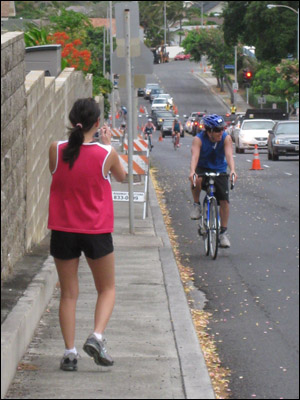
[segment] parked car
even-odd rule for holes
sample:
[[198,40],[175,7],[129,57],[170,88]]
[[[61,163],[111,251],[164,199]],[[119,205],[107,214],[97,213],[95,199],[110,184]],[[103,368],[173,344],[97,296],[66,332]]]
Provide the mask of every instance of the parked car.
[[181,60],[183,60],[190,59],[191,55],[190,54],[186,54],[182,52],[178,53],[174,58],[174,61]]
[[269,119],[252,119],[250,120],[244,120],[241,125],[241,129],[235,128],[234,132],[236,149],[236,153],[244,153],[245,149],[253,149],[256,144],[260,149],[265,149],[267,148],[269,132],[274,126],[275,122]]
[[242,122],[245,116],[245,112],[240,112],[235,114],[235,119],[230,126],[228,126],[226,130],[230,135],[232,139],[233,142],[235,142],[234,131],[235,128],[240,129],[241,125]]
[[299,155],[299,121],[278,121],[273,128],[274,129],[269,130],[268,145],[268,159],[276,161],[279,159],[279,156],[292,156]]
[[149,101],[152,103],[154,99],[154,98],[159,97],[160,97],[160,95],[164,93],[163,89],[159,88],[155,88],[151,89]]
[[171,111],[161,110],[157,110],[152,112],[151,116],[153,124],[155,125],[157,129],[160,129],[164,119],[170,119],[174,120],[175,116],[173,112]]
[[152,112],[154,110],[166,110],[167,102],[168,101],[164,98],[158,98],[160,97],[156,98],[155,98],[152,103],[151,108]]
[[145,89],[143,88],[138,88],[137,95],[138,93],[138,97],[143,97],[145,93]]
[[148,83],[145,88],[144,93],[144,99],[149,99],[150,97],[151,89],[156,88],[160,89],[160,88],[159,84],[155,83]]

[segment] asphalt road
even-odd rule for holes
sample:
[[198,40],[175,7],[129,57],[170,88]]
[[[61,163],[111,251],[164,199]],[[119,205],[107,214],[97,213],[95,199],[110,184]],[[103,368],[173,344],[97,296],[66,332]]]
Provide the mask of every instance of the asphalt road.
[[[160,184],[164,189],[165,199],[178,240],[182,264],[193,269],[196,289],[205,293],[206,299],[205,309],[211,313],[210,334],[214,337],[222,364],[231,370],[230,385],[232,398],[241,399],[289,399],[299,398],[299,175],[299,158],[282,158],[279,162],[267,161],[267,152],[260,152],[261,171],[250,171],[253,153],[237,154],[235,158],[238,180],[234,191],[230,193],[231,205],[231,214],[229,223],[230,249],[220,249],[217,259],[213,261],[204,255],[202,239],[197,236],[197,222],[189,219],[192,202],[188,179],[192,136],[186,135],[178,152],[173,150],[170,138],[165,138],[163,142],[158,142],[158,134],[154,141],[154,148],[152,152],[152,165],[158,170],[157,175]],[[184,61],[154,66],[154,74],[147,77],[147,82],[160,82],[166,92],[173,96],[178,107],[180,116],[205,109],[210,113],[225,113],[225,109],[221,102],[198,80],[190,72],[194,65],[188,61]],[[150,107],[148,101],[140,98],[139,103]]]

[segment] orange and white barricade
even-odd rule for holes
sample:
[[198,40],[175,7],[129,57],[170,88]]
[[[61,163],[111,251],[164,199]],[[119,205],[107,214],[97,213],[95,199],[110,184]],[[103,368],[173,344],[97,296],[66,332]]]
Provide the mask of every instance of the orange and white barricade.
[[112,140],[115,141],[121,141],[119,140],[123,139],[124,134],[122,130],[118,128],[110,128],[112,135]]
[[[146,217],[147,209],[148,193],[147,195],[148,188],[149,170],[149,158],[145,155],[133,155],[133,175],[144,175],[145,177],[144,192],[134,192],[134,202],[144,203],[143,212],[143,219],[147,218]],[[112,193],[113,197],[113,201],[129,201],[129,192],[122,191],[113,191]],[[120,161],[127,173],[128,173],[128,155],[119,155]]]
[[[133,141],[133,152],[134,154],[145,155],[148,157],[149,157],[149,149],[148,140],[146,140],[138,138]],[[128,153],[128,143],[127,139],[125,139],[124,144],[124,150],[127,155]]]

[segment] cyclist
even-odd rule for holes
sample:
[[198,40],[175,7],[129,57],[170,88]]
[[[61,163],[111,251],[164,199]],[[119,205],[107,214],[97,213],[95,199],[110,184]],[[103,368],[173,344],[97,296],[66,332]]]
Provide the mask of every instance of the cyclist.
[[175,118],[173,122],[172,131],[172,135],[174,142],[174,147],[180,148],[179,147],[180,134],[182,130],[182,126],[180,121],[176,118]]
[[123,121],[126,121],[127,117],[127,108],[124,106],[122,106],[121,109],[121,113],[123,117]]
[[[192,153],[189,178],[193,186],[193,177],[195,173],[208,172],[227,172],[227,165],[230,169],[230,179],[234,175],[234,182],[237,177],[235,170],[232,148],[232,141],[231,136],[224,131],[226,125],[223,118],[215,114],[203,116],[204,128],[206,128],[198,133],[193,140],[191,152]],[[226,248],[230,247],[230,242],[227,233],[227,227],[229,216],[229,195],[228,180],[227,176],[220,176],[215,178],[216,196],[220,209],[221,226],[220,237],[220,247]],[[205,177],[202,183],[202,177],[197,177],[196,184],[196,188],[192,190],[194,202],[193,209],[190,215],[191,219],[200,219],[201,215],[200,194],[201,188],[205,188]]]
[[156,131],[156,127],[155,126],[152,122],[152,120],[153,119],[149,118],[143,129],[143,132],[146,137],[149,140],[149,144],[150,152],[154,146],[152,144],[152,132],[154,132]]

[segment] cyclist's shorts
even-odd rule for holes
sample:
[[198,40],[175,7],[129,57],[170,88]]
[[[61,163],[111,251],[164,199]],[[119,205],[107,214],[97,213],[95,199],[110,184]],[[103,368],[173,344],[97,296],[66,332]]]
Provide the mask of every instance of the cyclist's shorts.
[[[215,195],[219,206],[219,201],[222,200],[226,200],[229,204],[229,190],[228,177],[226,176],[219,176],[215,178],[215,186],[216,190]],[[206,191],[208,183],[209,183],[209,177],[202,177],[202,190]],[[196,174],[202,173],[205,172],[216,172],[211,170],[197,167],[196,170]]]

